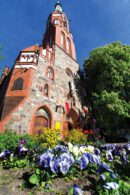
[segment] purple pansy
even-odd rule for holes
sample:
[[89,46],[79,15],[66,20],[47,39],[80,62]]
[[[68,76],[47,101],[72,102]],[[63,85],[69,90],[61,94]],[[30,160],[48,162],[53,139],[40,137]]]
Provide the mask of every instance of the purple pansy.
[[20,146],[21,144],[24,145],[26,144],[26,140],[24,139],[20,139],[19,142]]
[[104,181],[106,180],[106,176],[104,174],[100,174],[101,179]]
[[48,152],[45,153],[40,156],[40,164],[41,166],[46,168],[50,166],[50,160],[51,162],[54,156],[52,153]]
[[27,150],[24,146],[23,148],[23,145],[18,145],[20,146],[16,147],[16,154],[22,157],[25,157],[27,155],[28,149]]
[[96,149],[95,147],[94,152],[98,157],[100,154],[100,150],[97,148]]
[[57,145],[55,148],[56,152],[60,152],[60,153],[64,152],[69,153],[68,148],[65,146],[61,145]]
[[85,156],[87,155],[85,155],[81,156],[78,160],[78,164],[80,165],[80,169],[82,170],[86,168],[89,162],[89,159]]
[[101,163],[98,168],[98,173],[101,174],[102,174],[102,173],[107,171],[108,172],[113,173],[113,169],[112,171],[109,166],[105,164]]
[[74,162],[75,161],[73,156],[72,155],[67,153],[64,153],[60,155],[60,159],[63,161],[66,160],[70,166],[72,166]]
[[75,184],[73,186],[73,194],[76,195],[83,195],[83,192],[80,187]]
[[4,151],[0,153],[0,157],[1,159],[5,159],[9,157],[11,154],[12,153],[8,150],[4,150]]
[[67,161],[68,160],[63,160],[65,161],[62,161],[59,163],[59,167],[62,174],[66,174],[68,171],[70,167]]
[[113,157],[112,152],[113,151],[110,150],[106,151],[106,157],[108,161],[113,161]]
[[107,183],[103,186],[106,188],[112,190],[118,189],[119,187],[119,185],[115,182],[108,182],[110,183]]
[[50,168],[53,173],[57,173],[58,172],[59,160],[57,158],[56,160],[50,161]]
[[89,159],[90,163],[95,164],[93,163],[100,164],[100,160],[99,156],[98,156],[94,154],[88,153],[83,154]]

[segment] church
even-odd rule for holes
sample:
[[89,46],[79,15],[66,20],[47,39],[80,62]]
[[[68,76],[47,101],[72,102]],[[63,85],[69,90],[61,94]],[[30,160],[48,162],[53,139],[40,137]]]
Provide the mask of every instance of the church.
[[42,127],[54,128],[61,129],[61,131],[70,130],[73,128],[79,128],[80,124],[80,114],[83,112],[81,103],[75,83],[75,78],[79,78],[78,74],[79,68],[76,58],[75,45],[74,46],[73,36],[70,32],[68,19],[66,15],[63,11],[62,6],[58,1],[55,6],[54,11],[49,15],[46,26],[46,31],[44,35],[42,43],[40,46],[36,45],[30,46],[20,51],[14,65],[10,71],[8,66],[6,66],[2,74],[0,82],[0,132],[4,131],[7,129],[17,133],[26,133],[33,134]]

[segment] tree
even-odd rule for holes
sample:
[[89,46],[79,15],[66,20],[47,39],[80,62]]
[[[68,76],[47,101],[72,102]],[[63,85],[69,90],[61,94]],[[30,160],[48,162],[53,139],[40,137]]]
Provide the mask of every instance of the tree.
[[103,47],[95,49],[90,54],[90,58],[85,61],[84,66],[84,70],[86,75],[87,89],[90,89],[87,91],[88,95],[88,100],[91,104],[92,112],[94,116],[97,120],[98,125],[103,129],[107,131],[114,131],[118,129],[128,129],[128,125],[130,125],[130,46],[123,45],[119,42],[115,42]]

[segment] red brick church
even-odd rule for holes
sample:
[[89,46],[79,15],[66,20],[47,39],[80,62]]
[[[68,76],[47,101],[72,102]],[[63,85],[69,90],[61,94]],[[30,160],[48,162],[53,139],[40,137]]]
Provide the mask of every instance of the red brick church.
[[0,82],[0,131],[4,131],[5,129],[9,129],[18,133],[29,133],[31,134],[43,127],[58,128],[62,130],[70,129],[78,127],[79,122],[79,115],[82,111],[81,103],[77,94],[77,91],[74,80],[75,76],[78,76],[77,72],[79,71],[79,65],[76,60],[76,56],[75,47],[72,34],[70,32],[68,19],[62,9],[62,5],[58,1],[55,6],[54,10],[49,16],[47,22],[46,29],[41,46],[35,45],[26,48],[20,51],[19,55],[14,65],[10,71],[7,65],[3,72]]

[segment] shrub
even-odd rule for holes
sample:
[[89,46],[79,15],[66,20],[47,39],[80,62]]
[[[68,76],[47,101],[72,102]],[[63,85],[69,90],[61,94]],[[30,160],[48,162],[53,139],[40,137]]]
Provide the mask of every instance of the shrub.
[[57,129],[45,128],[41,128],[41,130],[36,132],[35,138],[37,143],[44,147],[48,148],[51,147],[49,148],[54,148],[61,140],[61,132],[58,128],[58,131]]
[[19,135],[18,135],[14,133],[9,131],[6,133],[0,133],[0,152],[1,152],[6,149],[8,149],[12,151],[18,146],[19,139]]
[[64,134],[64,137],[65,141],[70,142],[74,144],[78,144],[85,143],[87,138],[86,139],[86,135],[81,131],[83,130],[77,129],[72,129],[71,131],[67,130]]
[[8,150],[12,151],[18,146],[20,139],[25,139],[26,143],[26,145],[25,143],[26,147],[31,148],[34,146],[35,142],[34,138],[31,136],[27,134],[17,134],[13,132],[9,131],[8,131],[4,133],[0,133],[0,152],[1,152],[6,149],[10,149]]

